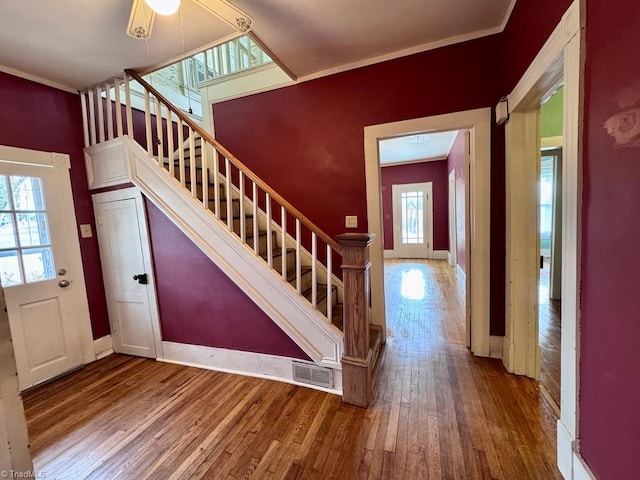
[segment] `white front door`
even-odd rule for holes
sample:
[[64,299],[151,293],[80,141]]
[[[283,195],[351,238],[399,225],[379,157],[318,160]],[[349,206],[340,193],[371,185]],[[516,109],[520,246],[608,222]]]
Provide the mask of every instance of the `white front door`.
[[399,258],[430,258],[432,250],[432,226],[431,209],[432,201],[431,197],[432,183],[424,183],[397,185],[393,185],[394,221],[395,233],[394,244]]
[[94,359],[90,322],[69,174],[69,156],[0,146],[0,279],[5,290],[9,319],[21,390],[47,380]]
[[114,351],[143,357],[156,358],[160,352],[161,340],[149,242],[144,205],[140,191],[136,187],[94,195],[93,199],[98,231],[98,237]]

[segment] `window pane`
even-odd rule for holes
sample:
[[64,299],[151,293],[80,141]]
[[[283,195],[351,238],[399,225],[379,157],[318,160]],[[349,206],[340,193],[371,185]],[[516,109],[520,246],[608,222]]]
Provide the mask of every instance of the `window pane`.
[[0,213],[0,249],[9,248],[14,248],[17,246],[16,242],[14,221],[12,213]]
[[7,177],[3,175],[0,178],[0,210],[11,210],[11,204],[9,192],[7,184]]
[[401,192],[401,199],[402,221],[402,243],[407,244],[418,244],[423,243],[423,197],[421,192]]
[[34,177],[11,176],[11,188],[13,195],[14,208],[19,211],[30,210],[45,210],[45,205],[41,178]]
[[23,263],[25,272],[26,282],[30,283],[55,278],[56,276],[52,252],[50,247],[45,248],[31,249],[26,249],[22,251],[23,257]]
[[0,251],[0,280],[3,287],[6,287],[23,283],[17,250],[11,251]]
[[47,245],[51,244],[46,213],[21,213],[16,215],[17,217],[20,246],[25,247]]

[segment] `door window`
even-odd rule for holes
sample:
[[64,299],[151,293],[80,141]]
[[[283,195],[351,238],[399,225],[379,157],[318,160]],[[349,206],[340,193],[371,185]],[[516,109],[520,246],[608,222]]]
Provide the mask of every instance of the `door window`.
[[47,280],[56,277],[49,225],[44,195],[42,178],[14,175],[0,175],[0,282],[5,287]]
[[412,191],[410,192],[401,192],[401,199],[402,225],[402,244],[420,244],[424,243],[423,206],[423,195],[422,191]]

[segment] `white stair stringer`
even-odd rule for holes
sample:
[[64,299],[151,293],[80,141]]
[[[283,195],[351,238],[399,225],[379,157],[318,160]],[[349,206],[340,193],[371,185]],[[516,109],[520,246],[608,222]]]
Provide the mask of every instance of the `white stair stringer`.
[[287,283],[247,246],[206,208],[163,169],[159,168],[155,159],[148,156],[146,150],[126,136],[122,138],[129,179],[187,236],[260,308],[316,363],[335,369],[341,369],[341,359],[343,351],[343,333],[331,324]]

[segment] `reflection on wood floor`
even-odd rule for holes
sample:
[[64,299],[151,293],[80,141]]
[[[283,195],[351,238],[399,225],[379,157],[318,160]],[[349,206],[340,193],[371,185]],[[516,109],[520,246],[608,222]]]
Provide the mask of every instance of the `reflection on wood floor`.
[[463,309],[453,269],[441,260],[416,263],[398,261],[386,264],[388,339],[371,409],[344,406],[338,396],[283,383],[191,368],[115,354],[25,395],[25,405],[36,468],[48,478],[87,479],[243,479],[247,478],[316,479],[550,479],[561,478],[555,466],[555,417],[547,402],[541,398],[536,381],[507,374],[498,360],[474,358],[464,346]]
[[560,356],[561,342],[561,302],[549,299],[549,274],[550,268],[549,259],[545,257],[544,268],[540,270],[539,315],[539,343],[541,348],[540,373],[540,381],[558,408],[560,404],[560,370],[561,360]]

